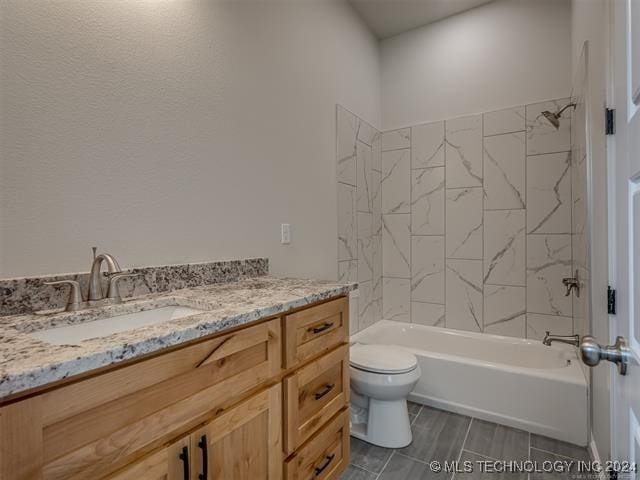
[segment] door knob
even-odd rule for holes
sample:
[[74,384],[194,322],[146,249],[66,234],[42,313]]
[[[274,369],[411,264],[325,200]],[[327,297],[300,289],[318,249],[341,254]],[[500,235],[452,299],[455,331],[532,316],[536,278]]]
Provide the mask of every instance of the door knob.
[[602,346],[596,342],[595,338],[589,335],[582,337],[579,348],[582,360],[588,366],[593,367],[599,364],[601,360],[607,360],[616,364],[620,375],[626,375],[627,367],[631,354],[626,340],[622,337],[618,336],[614,345]]

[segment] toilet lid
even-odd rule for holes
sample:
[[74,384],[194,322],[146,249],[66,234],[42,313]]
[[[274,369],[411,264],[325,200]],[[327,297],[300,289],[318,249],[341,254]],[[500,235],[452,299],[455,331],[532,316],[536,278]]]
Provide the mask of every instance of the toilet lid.
[[417,360],[415,355],[395,347],[382,345],[367,345],[357,344],[350,347],[350,364],[354,367],[363,370],[375,373],[397,374],[409,372],[415,369],[417,365]]

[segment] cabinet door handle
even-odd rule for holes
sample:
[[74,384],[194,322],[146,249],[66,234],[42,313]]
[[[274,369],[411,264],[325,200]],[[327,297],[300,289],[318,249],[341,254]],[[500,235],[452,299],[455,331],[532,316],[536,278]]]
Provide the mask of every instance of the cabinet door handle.
[[188,447],[184,446],[181,451],[179,455],[179,459],[183,462],[183,479],[186,480],[190,480],[189,460],[189,456]]
[[199,480],[208,480],[208,446],[207,439],[206,435],[202,435],[198,443],[198,447],[202,450],[202,473],[198,475]]
[[320,333],[324,331],[329,329],[334,326],[334,322],[326,322],[320,327],[313,327],[308,329],[308,331],[314,334]]
[[315,400],[319,400],[320,399],[329,393],[335,386],[335,384],[327,384],[322,391],[315,393]]
[[331,463],[335,457],[335,453],[325,457],[325,462],[320,466],[316,468],[315,469],[315,475],[316,477],[320,475]]

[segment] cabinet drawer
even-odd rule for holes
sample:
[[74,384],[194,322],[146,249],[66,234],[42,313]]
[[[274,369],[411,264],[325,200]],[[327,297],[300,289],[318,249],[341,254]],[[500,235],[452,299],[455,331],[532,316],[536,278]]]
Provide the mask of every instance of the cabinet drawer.
[[317,431],[331,418],[349,402],[349,378],[348,345],[345,344],[298,370],[293,374],[285,378],[284,383],[286,414],[285,435],[285,451],[290,454]]
[[323,480],[336,479],[345,469],[349,462],[349,422],[348,409],[344,409],[329,422],[318,434],[314,436],[296,452],[296,454],[285,463],[285,480]]
[[46,393],[36,398],[39,402],[42,442],[42,476],[43,480],[102,478],[136,458],[193,427],[202,421],[221,412],[248,392],[279,374],[281,366],[280,320],[276,319],[223,335]]
[[284,327],[286,342],[285,367],[290,368],[323,352],[331,349],[340,344],[348,341],[348,301],[346,296],[338,299],[284,316]]

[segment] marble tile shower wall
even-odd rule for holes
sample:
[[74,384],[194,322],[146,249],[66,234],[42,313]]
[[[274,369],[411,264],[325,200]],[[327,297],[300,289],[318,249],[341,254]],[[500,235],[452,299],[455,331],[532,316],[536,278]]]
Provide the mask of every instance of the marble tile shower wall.
[[381,157],[380,132],[365,121],[338,105],[336,122],[337,128],[337,153],[338,237],[338,273],[339,281],[357,281],[359,285],[359,297],[351,302],[357,314],[350,317],[350,332],[354,333],[380,320],[382,315],[382,227],[381,214],[382,204],[380,187],[382,174]]
[[571,212],[570,110],[565,112],[559,129],[555,130],[540,114],[545,110],[554,111],[567,103],[569,99],[560,99],[385,132],[381,135],[382,287],[382,318],[451,328],[519,337],[540,338],[546,329],[558,334],[572,333],[572,300],[565,296],[561,280],[572,272]]

